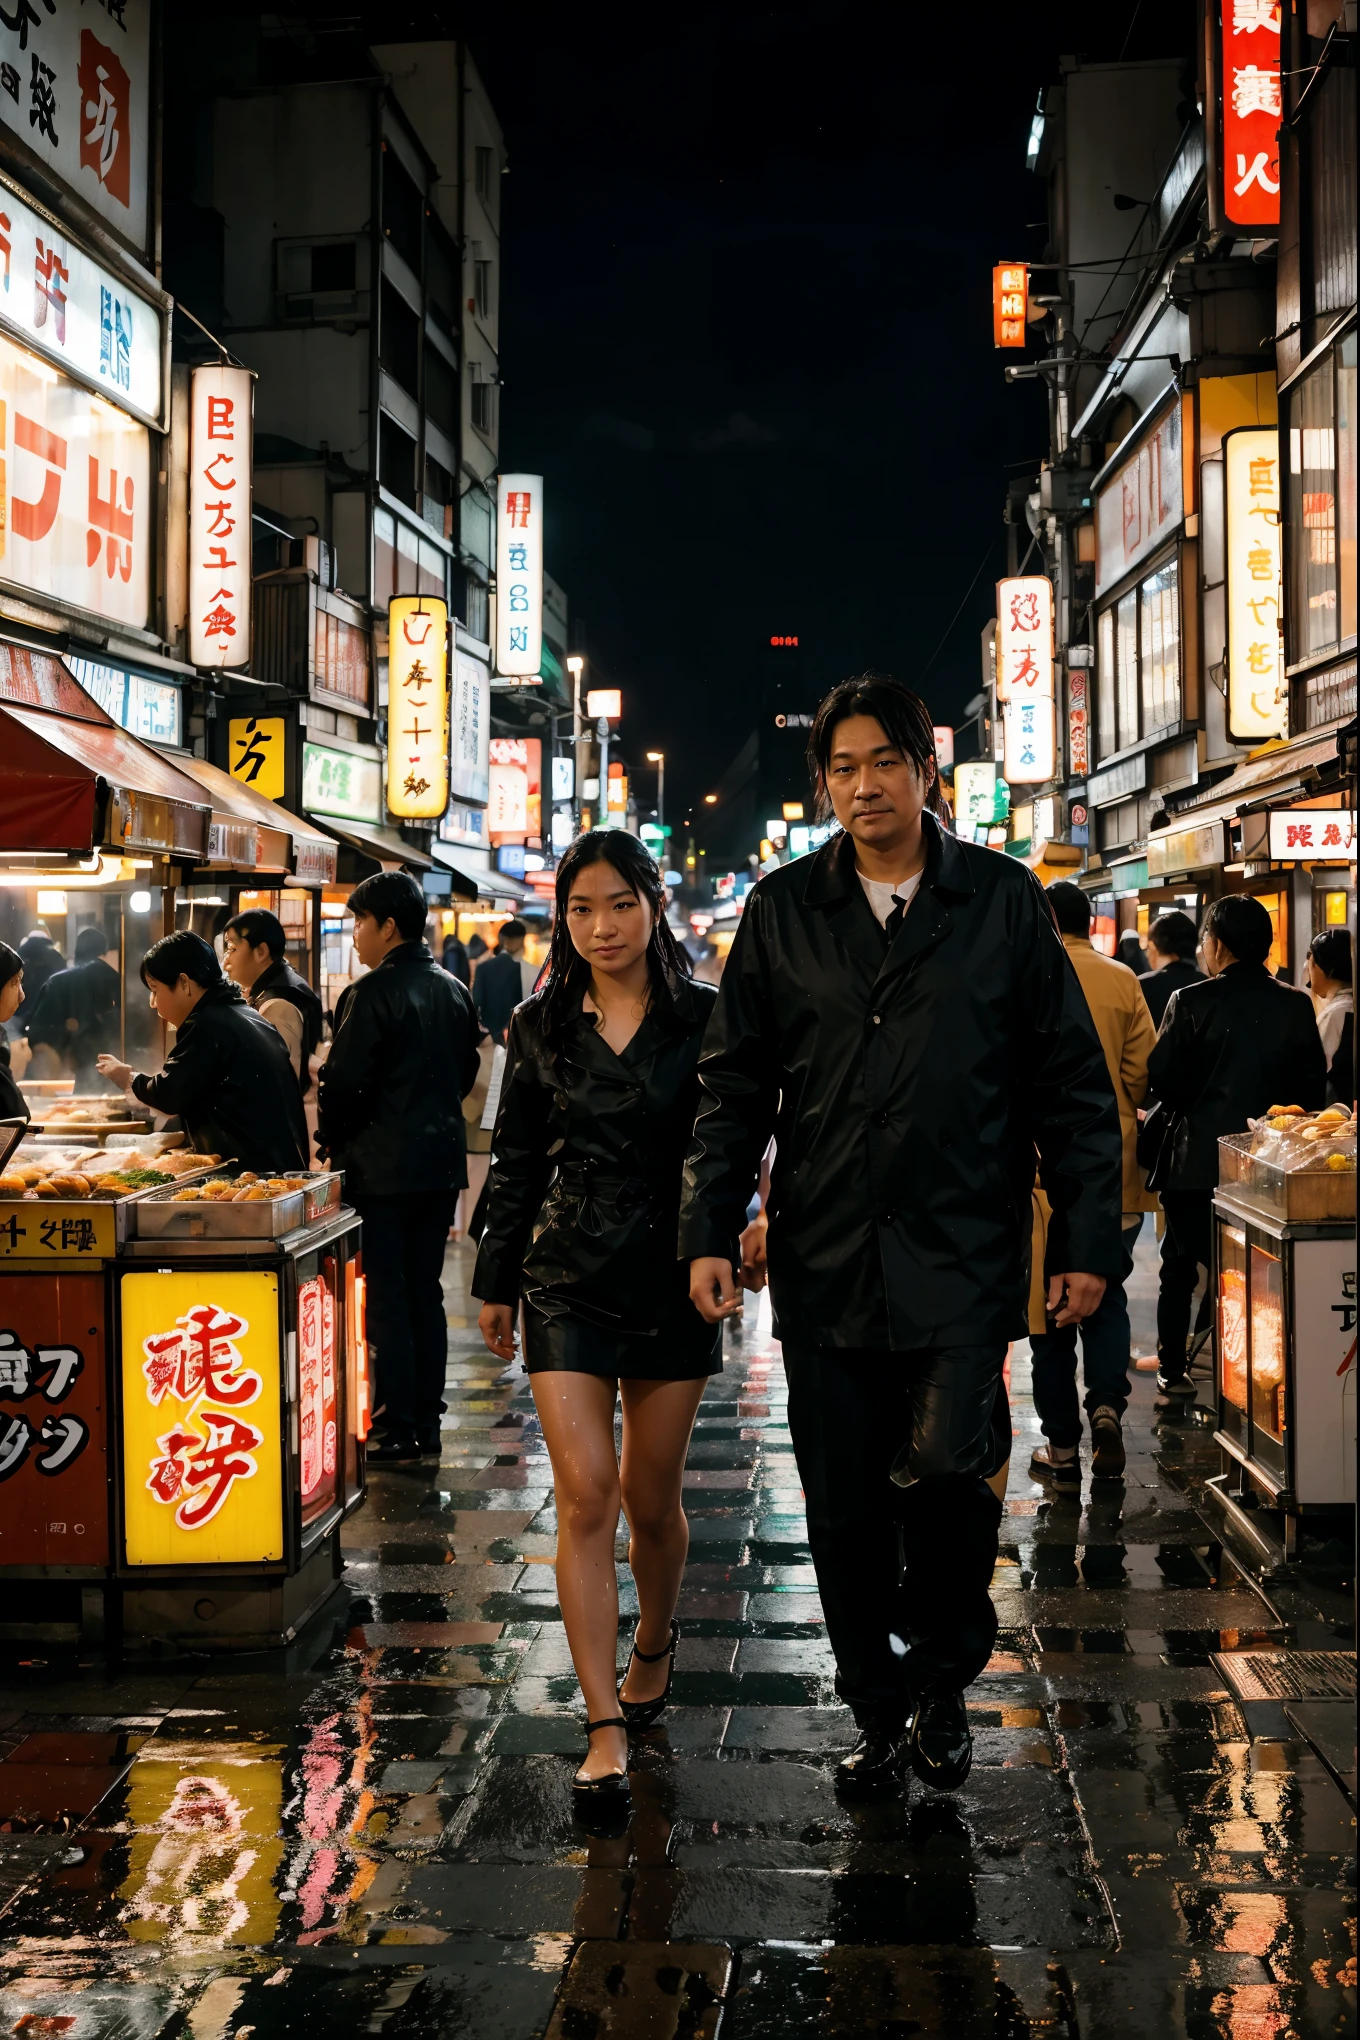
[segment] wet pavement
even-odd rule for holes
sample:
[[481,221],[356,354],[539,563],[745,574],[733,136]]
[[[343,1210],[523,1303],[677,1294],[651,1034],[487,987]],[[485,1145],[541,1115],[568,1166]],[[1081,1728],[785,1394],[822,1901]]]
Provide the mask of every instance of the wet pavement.
[[[296,1647],[277,1656],[124,1663],[44,1644],[0,1660],[0,2032],[81,2040],[257,2040],[322,2021],[328,2033],[497,2040],[790,2035],[1300,2040],[1355,2031],[1354,1811],[1293,1708],[1236,1700],[1211,1656],[1248,1649],[1353,1649],[1349,1594],[1338,1577],[1259,1587],[1222,1547],[1194,1500],[1217,1463],[1207,1412],[1155,1425],[1150,1376],[1136,1378],[1126,1479],[1054,1501],[1026,1477],[1036,1431],[1022,1346],[1012,1361],[1016,1443],[995,1588],[1002,1629],[991,1665],[968,1694],[978,1759],[962,1792],[850,1809],[835,1799],[831,1769],[854,1735],[835,1695],[767,1309],[749,1321],[703,1401],[685,1476],[692,1541],[674,1705],[633,1747],[634,1819],[621,1839],[590,1839],[573,1826],[568,1793],[583,1718],[554,1596],[552,1483],[523,1374],[489,1361],[471,1324],[465,1253],[449,1254],[450,1376],[442,1464],[378,1473],[366,1508],[347,1526],[345,1586]],[[1151,1242],[1134,1277],[1135,1338],[1150,1333]]]

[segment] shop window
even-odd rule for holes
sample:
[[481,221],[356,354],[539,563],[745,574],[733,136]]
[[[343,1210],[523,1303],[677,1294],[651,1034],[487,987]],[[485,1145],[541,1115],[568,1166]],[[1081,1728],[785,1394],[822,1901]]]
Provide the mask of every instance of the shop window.
[[415,509],[415,475],[416,443],[391,417],[384,413],[379,420],[379,478],[381,483],[402,502]]
[[339,241],[313,244],[310,251],[310,282],[313,293],[353,293],[356,288],[356,244],[352,241]]
[[471,421],[475,429],[489,437],[495,434],[495,386],[488,381],[475,379],[471,383],[470,399],[471,407]]
[[1288,521],[1290,663],[1300,662],[1357,634],[1356,566],[1356,335],[1353,330],[1289,395]]
[[474,262],[474,293],[477,317],[484,322],[492,317],[493,300],[492,264],[490,260],[479,259]]
[[475,150],[475,186],[478,197],[484,205],[490,207],[495,184],[495,152],[493,147],[478,145]]
[[1098,754],[1102,759],[1123,751],[1160,730],[1176,726],[1181,721],[1181,658],[1178,563],[1171,557],[1099,614],[1097,629],[1097,720]]
[[381,287],[381,316],[379,354],[381,366],[413,399],[417,396],[419,385],[419,318],[389,280],[383,279]]
[[452,242],[432,216],[427,222],[426,305],[427,313],[436,326],[450,339],[456,339],[460,328],[458,314],[460,261]]
[[425,351],[425,407],[428,418],[452,439],[456,439],[458,427],[457,410],[457,371],[435,347],[427,344]]
[[1258,895],[1261,905],[1267,910],[1272,926],[1272,945],[1267,961],[1267,967],[1273,976],[1288,968],[1288,949],[1287,913],[1285,896],[1281,893]]
[[385,238],[419,277],[422,269],[422,231],[424,204],[421,192],[389,146],[384,142],[382,160],[382,225]]

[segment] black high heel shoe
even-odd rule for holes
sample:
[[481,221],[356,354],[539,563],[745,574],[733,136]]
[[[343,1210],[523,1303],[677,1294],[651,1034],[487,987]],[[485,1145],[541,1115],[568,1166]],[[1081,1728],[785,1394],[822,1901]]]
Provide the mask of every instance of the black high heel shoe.
[[655,1663],[666,1657],[671,1658],[665,1687],[660,1695],[645,1701],[625,1701],[620,1691],[620,1705],[627,1724],[633,1728],[647,1728],[654,1724],[664,1710],[669,1698],[675,1667],[675,1655],[680,1635],[679,1622],[673,1619],[670,1626],[670,1639],[667,1647],[660,1652],[649,1654],[643,1653],[634,1646],[630,1655],[643,1663]]
[[[572,1783],[573,1802],[579,1818],[613,1820],[627,1815],[630,1804],[630,1788],[627,1770],[622,1773],[608,1773],[596,1778],[574,1777]],[[587,1739],[597,1730],[608,1727],[620,1727],[627,1730],[628,1723],[621,1715],[587,1722],[585,1726]]]

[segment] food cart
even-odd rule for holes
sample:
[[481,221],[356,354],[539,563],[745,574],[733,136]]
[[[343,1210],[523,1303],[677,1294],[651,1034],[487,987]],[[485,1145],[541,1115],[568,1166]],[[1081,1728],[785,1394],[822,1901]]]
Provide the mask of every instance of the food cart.
[[1260,1544],[1252,1515],[1262,1504],[1282,1512],[1284,1554],[1293,1557],[1302,1515],[1354,1506],[1356,1437],[1355,1118],[1306,1114],[1292,1107],[1220,1142],[1220,1179],[1214,1202],[1213,1273],[1217,1306],[1217,1442],[1224,1456],[1224,1474],[1210,1486],[1221,1503]]

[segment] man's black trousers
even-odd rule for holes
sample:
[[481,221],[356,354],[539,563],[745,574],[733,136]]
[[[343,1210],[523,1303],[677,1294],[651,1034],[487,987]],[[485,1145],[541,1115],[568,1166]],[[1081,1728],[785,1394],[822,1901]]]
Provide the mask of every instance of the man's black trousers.
[[[960,1691],[981,1672],[991,1654],[998,1626],[989,1591],[997,1554],[1001,1505],[985,1484],[1010,1456],[1010,1418],[1002,1380],[1005,1343],[925,1352],[800,1347],[784,1342],[791,1436],[805,1497],[809,1538],[829,1638],[837,1664],[837,1690],[860,1724],[898,1733],[919,1696],[931,1690]],[[894,1464],[909,1484],[902,1487],[890,1477]]]
[[383,1410],[383,1430],[403,1440],[438,1427],[447,1362],[447,1327],[441,1281],[446,1242],[456,1206],[457,1191],[353,1199],[363,1221],[362,1260],[367,1282],[367,1334],[374,1361],[373,1407]]

